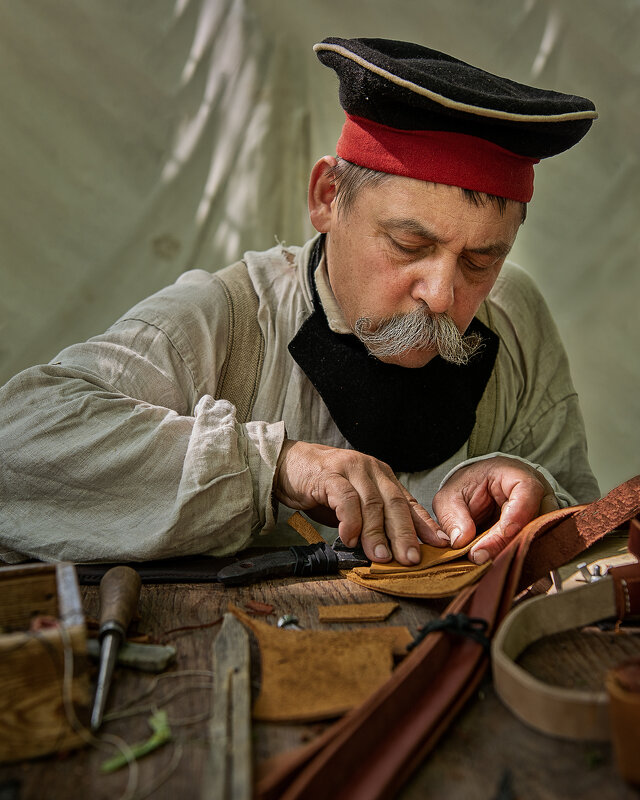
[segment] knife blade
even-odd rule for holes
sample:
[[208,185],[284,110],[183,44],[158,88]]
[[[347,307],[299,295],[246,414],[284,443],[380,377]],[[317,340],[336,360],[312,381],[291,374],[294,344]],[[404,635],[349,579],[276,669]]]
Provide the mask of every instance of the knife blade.
[[222,627],[214,642],[212,651],[214,680],[212,700],[212,713],[209,725],[209,757],[205,763],[202,779],[200,800],[251,800],[252,795],[251,682],[250,678],[251,666],[249,635],[241,622],[230,613],[225,613]]
[[334,574],[343,569],[349,569],[359,566],[367,566],[371,563],[361,547],[347,548],[338,538],[332,547],[325,542],[310,545],[292,546],[285,550],[277,551],[239,560],[221,569],[217,574],[218,581],[228,586],[242,585],[267,579],[296,576],[302,577]]

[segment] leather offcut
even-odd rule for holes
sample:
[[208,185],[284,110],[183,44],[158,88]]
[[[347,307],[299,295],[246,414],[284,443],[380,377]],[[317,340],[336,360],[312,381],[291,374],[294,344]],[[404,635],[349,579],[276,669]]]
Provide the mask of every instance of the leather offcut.
[[360,622],[383,621],[389,617],[400,605],[396,602],[375,602],[371,603],[353,603],[318,607],[318,613],[319,621],[324,623],[341,622]]
[[460,548],[446,547],[439,547],[422,543],[420,547],[420,561],[414,565],[404,565],[395,560],[384,563],[373,562],[370,569],[372,574],[390,575],[395,573],[402,574],[419,571],[461,558],[469,552],[474,545],[485,533],[479,535],[466,545]]
[[287,521],[287,524],[300,534],[307,544],[316,544],[321,543],[325,540],[323,538],[308,520],[307,520],[297,511],[289,517]]
[[350,631],[284,630],[250,617],[234,606],[229,609],[254,633],[259,643],[261,662],[261,685],[259,695],[253,707],[253,717],[257,720],[287,722],[310,722],[338,717],[360,704],[389,678],[393,669],[395,655],[404,655],[412,637],[407,627],[389,627]]
[[491,562],[479,565],[466,562],[443,564],[423,570],[385,575],[372,574],[369,567],[360,567],[352,569],[346,576],[349,580],[372,590],[391,595],[416,598],[441,598],[456,594],[463,588],[476,582],[489,567]]

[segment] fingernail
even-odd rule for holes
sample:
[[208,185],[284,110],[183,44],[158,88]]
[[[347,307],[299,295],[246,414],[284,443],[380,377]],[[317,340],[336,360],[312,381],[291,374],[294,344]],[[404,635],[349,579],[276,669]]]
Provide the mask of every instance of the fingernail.
[[358,542],[358,537],[354,537],[345,543],[346,547],[350,548],[354,548],[357,546]]
[[483,564],[489,560],[489,554],[485,549],[476,550],[472,555],[473,560],[476,565],[480,565]]
[[455,547],[455,544],[458,539],[462,536],[462,531],[458,528],[457,527],[452,530],[450,537],[450,542],[452,547]]
[[417,548],[411,546],[407,551],[407,556],[408,560],[415,564],[420,563],[420,554]]
[[389,557],[389,552],[386,546],[382,544],[378,544],[374,550],[374,554],[376,558],[381,559],[385,559]]
[[442,530],[438,529],[436,532],[437,537],[444,542],[445,542],[450,545],[450,539],[448,535]]

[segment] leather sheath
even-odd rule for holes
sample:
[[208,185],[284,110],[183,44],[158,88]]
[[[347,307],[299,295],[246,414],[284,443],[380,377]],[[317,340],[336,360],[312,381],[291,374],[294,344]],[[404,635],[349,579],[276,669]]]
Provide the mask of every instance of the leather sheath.
[[[432,748],[480,683],[488,662],[486,650],[477,641],[437,631],[426,636],[396,669],[390,678],[361,705],[347,714],[307,747],[292,753],[258,783],[257,794],[262,798],[321,800],[329,796],[336,800],[374,800],[394,797],[399,788]],[[538,518],[524,528],[504,549],[477,583],[466,587],[449,604],[442,615],[463,613],[487,621],[487,635],[491,636],[510,608],[517,594],[579,554],[591,544],[612,530],[622,527],[640,512],[640,476],[636,476],[593,504],[555,511]]]

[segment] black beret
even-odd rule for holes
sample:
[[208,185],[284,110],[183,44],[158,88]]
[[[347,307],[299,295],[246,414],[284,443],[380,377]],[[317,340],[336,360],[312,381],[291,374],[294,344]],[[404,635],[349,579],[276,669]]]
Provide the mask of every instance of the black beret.
[[448,183],[522,200],[530,199],[533,182],[533,166],[539,159],[554,155],[571,147],[583,137],[597,116],[593,103],[586,98],[532,87],[486,72],[444,53],[411,43],[381,39],[345,39],[330,37],[314,47],[320,61],[335,70],[340,80],[339,100],[348,117],[341,139],[342,157],[373,169]]

